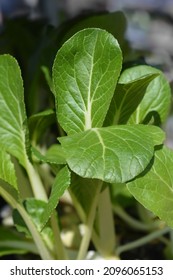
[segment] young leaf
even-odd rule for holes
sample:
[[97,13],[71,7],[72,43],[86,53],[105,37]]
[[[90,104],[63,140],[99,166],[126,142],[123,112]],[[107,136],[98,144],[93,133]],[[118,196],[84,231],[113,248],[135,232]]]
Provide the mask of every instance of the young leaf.
[[53,232],[50,226],[48,224],[41,232],[43,219],[42,218],[46,208],[46,202],[41,200],[38,200],[34,198],[30,198],[25,201],[25,205],[27,213],[28,213],[30,218],[40,233],[40,234],[42,238],[49,248],[51,250],[53,250]]
[[26,126],[26,116],[24,103],[23,88],[23,84],[20,69],[15,59],[9,55],[1,55],[0,58],[0,102],[1,106],[0,123],[0,132],[1,136],[0,141],[0,145],[3,146],[6,151],[17,158],[22,165],[25,166],[26,154],[26,150],[28,147],[26,144],[27,127]]
[[[152,126],[136,125],[121,125],[103,128],[96,128],[70,136],[59,138],[59,139],[66,154],[66,159],[70,169],[82,177],[99,179],[110,183],[121,182],[125,182],[132,179],[143,171],[149,163],[154,153],[154,146],[163,143],[164,134],[160,128]],[[153,138],[157,132],[157,139]]]
[[144,96],[145,95],[146,89],[150,82],[156,77],[157,77],[157,74],[150,74],[124,84],[118,83],[112,100],[109,109],[104,125],[107,126],[117,124],[123,124],[127,123],[128,120],[133,112],[134,112]]
[[127,184],[128,189],[136,199],[148,209],[150,210],[161,219],[162,219],[171,227],[173,227],[173,171],[172,173],[173,167],[173,151],[164,146],[163,149],[158,150],[155,152],[154,161],[153,165],[150,168],[150,170],[146,169],[146,174],[144,174],[135,180]]
[[15,173],[14,164],[12,163],[10,155],[7,153],[6,152],[4,149],[0,148],[0,179],[1,179],[9,184],[17,190],[18,189],[17,184],[16,174]]
[[58,203],[60,198],[68,187],[69,187],[70,183],[70,173],[67,167],[66,166],[60,170],[57,175],[55,179],[54,183],[52,187],[51,192],[48,203],[46,205],[44,213],[42,217],[42,226],[44,226],[46,224],[50,217],[53,211],[56,207]]
[[171,93],[169,84],[167,80],[161,71],[149,66],[144,66],[140,65],[142,66],[136,66],[128,69],[123,72],[120,77],[119,83],[128,83],[134,81],[132,80],[140,79],[142,76],[150,74],[158,74],[158,76],[154,80],[150,82],[149,86],[148,86],[144,97],[142,101],[135,112],[134,112],[129,121],[129,123],[141,123],[145,120],[149,113],[150,114],[155,118],[155,119],[158,123],[158,121],[162,123],[166,120],[169,111],[171,98]]
[[116,83],[120,73],[122,61],[122,57],[120,48],[115,38],[107,32],[103,30],[91,28],[83,30],[77,33],[64,44],[58,52],[53,67],[53,83],[55,92],[57,107],[58,120],[63,129],[69,134],[84,131],[93,127],[101,127],[105,118],[108,109],[113,96]]
[[45,212],[46,202],[41,200],[38,200],[34,198],[29,198],[24,202],[27,213],[28,213],[32,219],[32,220],[36,226],[39,231],[41,230],[42,220],[43,213]]

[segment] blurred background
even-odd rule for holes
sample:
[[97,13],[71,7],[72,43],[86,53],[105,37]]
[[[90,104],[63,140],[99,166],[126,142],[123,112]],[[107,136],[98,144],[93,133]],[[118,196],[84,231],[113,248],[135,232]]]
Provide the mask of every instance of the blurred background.
[[173,0],[114,0],[0,0],[0,23],[2,27],[4,21],[8,18],[24,17],[30,20],[36,20],[41,19],[51,25],[56,27],[62,24],[62,22],[66,21],[79,15],[84,15],[95,12],[97,13],[106,11],[111,12],[120,10],[125,13],[128,23],[126,33],[126,37],[133,48],[137,49],[146,50],[152,52],[152,56],[147,57],[147,62],[152,64],[154,63],[163,65],[165,71],[169,79],[172,80],[173,76],[172,58],[173,54],[173,39],[172,41],[173,33]]

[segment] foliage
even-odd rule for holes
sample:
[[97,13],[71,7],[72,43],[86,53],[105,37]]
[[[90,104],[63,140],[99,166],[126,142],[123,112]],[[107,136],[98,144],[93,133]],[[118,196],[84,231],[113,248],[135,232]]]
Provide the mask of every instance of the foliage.
[[[82,259],[86,257],[91,239],[97,251],[104,257],[117,256],[123,251],[116,242],[112,207],[116,209],[116,190],[121,193],[121,189],[137,200],[171,227],[173,227],[172,208],[172,178],[171,170],[173,158],[173,152],[164,146],[165,135],[161,128],[157,125],[165,121],[169,112],[170,100],[170,90],[168,82],[161,71],[145,65],[135,66],[122,71],[122,52],[118,42],[112,34],[100,28],[86,28],[76,33],[66,41],[58,51],[53,64],[51,80],[48,69],[44,68],[47,78],[55,99],[55,108],[44,111],[27,118],[24,100],[23,83],[19,66],[16,60],[10,55],[0,55],[0,102],[1,106],[0,125],[0,194],[6,201],[15,210],[13,216],[15,226],[22,236],[21,242],[10,230],[7,239],[16,240],[8,252],[24,253],[30,251],[39,255],[43,259],[63,259],[70,258],[70,252],[73,248],[72,244],[68,247],[62,237],[63,229],[63,223],[57,206],[66,195],[70,195],[70,202],[77,213],[80,221],[84,226],[85,234],[80,233],[77,225],[73,234],[80,234],[80,242],[75,251],[76,259]],[[47,128],[56,123],[56,143],[43,145],[41,141]],[[8,253],[5,242],[4,248],[1,241],[1,255]],[[30,189],[30,195],[23,191],[26,187]],[[32,250],[28,250],[29,242],[32,243]]]

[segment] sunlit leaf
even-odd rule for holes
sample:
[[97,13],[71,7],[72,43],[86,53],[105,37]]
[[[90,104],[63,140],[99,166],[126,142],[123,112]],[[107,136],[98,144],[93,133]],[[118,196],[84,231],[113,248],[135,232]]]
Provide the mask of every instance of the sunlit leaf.
[[127,184],[129,190],[136,199],[148,209],[152,211],[156,215],[165,221],[169,226],[173,227],[173,179],[173,151],[165,147],[155,152],[154,161],[153,165],[148,169],[146,170],[146,174]]
[[117,124],[126,124],[132,114],[136,109],[142,100],[146,92],[146,90],[150,82],[156,77],[157,77],[157,74],[150,74],[152,75],[147,75],[133,81],[129,81],[129,82],[124,84],[120,83],[117,85],[108,113],[106,117],[105,124],[103,124],[107,126]]
[[121,83],[128,83],[140,78],[145,75],[152,74],[158,74],[158,77],[151,81],[148,87],[144,97],[137,109],[131,117],[128,123],[142,123],[148,116],[148,121],[153,117],[156,123],[164,122],[168,115],[170,106],[171,98],[171,93],[169,84],[166,78],[162,72],[153,67],[140,65],[141,66],[136,66],[125,70],[122,74],[119,81]]
[[95,127],[101,127],[103,123],[113,95],[117,80],[119,76],[122,62],[121,50],[115,38],[106,31],[98,29],[86,29],[77,33],[64,44],[58,52],[53,67],[53,82],[55,91],[58,119],[58,120],[63,129],[69,134],[73,134],[79,132]]
[[[59,139],[66,154],[66,159],[70,169],[82,177],[89,178],[96,178],[104,181],[113,183],[118,182],[125,182],[135,177],[143,171],[149,163],[154,153],[154,146],[162,143],[164,138],[164,134],[160,128],[152,126],[136,125],[121,125],[103,128],[96,128],[70,136],[59,138]],[[156,140],[153,138],[157,134]]]

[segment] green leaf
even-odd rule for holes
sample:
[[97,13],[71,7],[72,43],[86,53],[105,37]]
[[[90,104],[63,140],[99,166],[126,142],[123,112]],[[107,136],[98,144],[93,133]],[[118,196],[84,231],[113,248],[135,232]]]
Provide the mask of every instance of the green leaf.
[[[20,204],[20,205],[16,203],[16,205],[13,218],[17,228],[19,231],[24,232],[27,236],[31,234],[32,237],[36,246],[37,246],[39,254],[40,255],[42,259],[52,259],[53,256],[51,255],[50,251],[52,251],[53,247],[53,233],[50,227],[46,227],[41,233],[39,232],[40,228],[42,214],[45,208],[46,202],[32,198],[30,198],[25,201],[26,211],[24,208],[22,204]],[[45,246],[45,242],[46,244],[48,246]]]
[[69,187],[70,183],[70,173],[67,167],[66,166],[60,170],[57,175],[55,179],[54,183],[52,187],[51,192],[48,203],[46,205],[44,213],[42,219],[42,226],[44,226],[46,224],[50,217],[53,211],[56,207],[58,204],[59,200],[67,188]]
[[11,158],[10,156],[4,149],[0,148],[0,178],[9,184],[17,190],[18,189],[16,175],[14,165],[11,160]]
[[39,231],[41,231],[42,219],[43,213],[45,212],[46,202],[41,200],[38,200],[34,198],[29,198],[24,202],[27,213],[28,213],[32,219],[32,220],[36,226]]
[[55,91],[57,107],[58,120],[63,129],[69,134],[73,134],[79,132],[95,127],[101,127],[103,123],[112,98],[114,93],[115,86],[120,73],[122,61],[122,57],[120,48],[115,38],[104,30],[94,29],[86,29],[81,31],[76,34],[64,44],[58,52],[53,67],[53,82]]
[[0,58],[0,102],[1,106],[0,121],[0,135],[1,133],[0,145],[3,146],[6,151],[17,158],[21,164],[25,167],[26,155],[26,150],[28,147],[28,143],[26,143],[26,137],[28,133],[26,123],[26,115],[24,103],[23,88],[23,84],[20,69],[15,59],[9,55],[1,55]]
[[166,147],[162,147],[164,148],[155,152],[154,161],[153,165],[141,176],[135,180],[127,184],[128,189],[137,200],[161,219],[167,223],[171,227],[173,227],[173,171],[172,173],[173,167],[173,151],[172,151]]
[[117,85],[108,113],[106,117],[105,124],[103,125],[107,126],[115,124],[126,124],[131,115],[136,109],[140,103],[145,94],[147,87],[152,80],[159,75],[155,74],[150,74],[152,75],[147,75],[138,79],[124,84],[120,83]]
[[30,198],[26,200],[25,203],[26,210],[30,217],[40,233],[44,241],[51,250],[53,250],[53,233],[52,228],[48,224],[43,230],[42,228],[43,220],[43,216],[46,210],[46,202],[32,198]]
[[[154,146],[163,143],[164,133],[158,127],[139,125],[118,125],[120,126],[115,126],[103,128],[96,128],[70,136],[59,138],[59,140],[66,154],[66,160],[71,170],[82,177],[89,178],[96,178],[110,183],[125,182],[132,179],[143,171],[149,163],[154,153]],[[157,133],[157,137],[155,140],[154,137]]]
[[164,122],[168,115],[170,106],[171,98],[171,92],[169,84],[163,73],[159,70],[155,68],[149,66],[145,66],[139,65],[141,66],[136,66],[128,69],[124,71],[120,77],[119,83],[128,83],[140,78],[145,75],[152,74],[156,74],[160,75],[150,82],[144,97],[137,109],[130,118],[129,123],[140,123],[144,122],[147,117],[151,119],[152,116],[157,123]]

